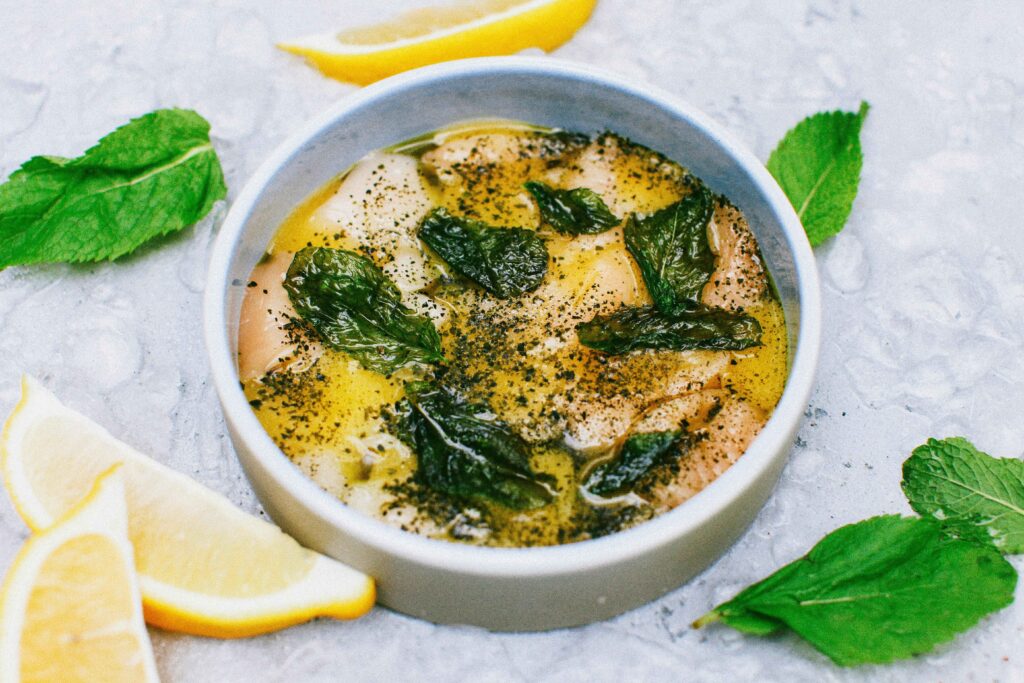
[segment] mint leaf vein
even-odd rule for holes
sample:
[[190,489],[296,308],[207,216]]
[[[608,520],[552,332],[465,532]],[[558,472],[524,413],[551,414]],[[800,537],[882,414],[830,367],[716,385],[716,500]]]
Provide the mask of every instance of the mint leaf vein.
[[936,518],[948,529],[971,538],[977,538],[977,530],[971,527],[980,527],[989,534],[996,547],[1007,553],[1024,553],[1024,461],[1011,458],[994,458],[978,450],[966,439],[955,437],[941,440],[931,439],[916,449],[904,464],[902,486],[912,507],[920,514]]
[[839,528],[822,539],[807,555],[785,566],[695,621],[695,628],[718,621],[750,634],[767,635],[786,625],[839,665],[848,666],[870,663],[883,663],[923,653],[972,626],[984,616],[1011,604],[1017,580],[1016,570],[990,545],[981,545],[949,537],[935,519],[888,516],[877,517]]
[[787,133],[770,155],[767,166],[793,205],[812,245],[816,246],[842,230],[848,218],[858,189],[863,159],[860,141],[860,132],[870,106],[863,101],[857,112],[821,112],[805,119]]
[[85,262],[115,259],[130,252],[155,237],[183,229],[204,217],[216,202],[227,195],[222,170],[209,138],[209,124],[192,110],[164,109],[139,117],[101,139],[99,143],[74,160],[51,156],[32,157],[0,187],[0,269],[13,265],[49,262]]

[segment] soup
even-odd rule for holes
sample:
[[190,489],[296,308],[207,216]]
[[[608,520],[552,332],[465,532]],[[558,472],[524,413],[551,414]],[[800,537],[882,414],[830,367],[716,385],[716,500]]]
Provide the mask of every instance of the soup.
[[351,507],[405,530],[444,540],[499,546],[535,546],[574,542],[613,533],[672,509],[702,490],[741,456],[767,420],[781,395],[788,365],[784,317],[754,238],[741,211],[673,160],[610,132],[585,135],[503,121],[463,123],[369,155],[296,207],[279,229],[250,276],[240,318],[238,368],[244,389],[261,423],[285,454],[313,480]]

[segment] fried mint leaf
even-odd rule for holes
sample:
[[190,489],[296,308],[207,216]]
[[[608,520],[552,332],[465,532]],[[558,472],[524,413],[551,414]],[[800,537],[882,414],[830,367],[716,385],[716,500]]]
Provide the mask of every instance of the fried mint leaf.
[[710,192],[702,185],[678,202],[645,217],[630,216],[624,228],[625,244],[641,269],[642,275],[656,307],[665,314],[674,315],[696,308],[701,292],[714,270],[715,258],[708,241],[707,228],[713,213],[714,201]]
[[697,621],[696,628],[717,620],[748,633],[764,635],[788,626],[839,665],[850,666],[867,663],[883,663],[924,653],[974,625],[984,616],[1011,604],[1017,579],[1016,571],[994,548],[949,538],[935,520],[894,516],[880,516],[839,528],[820,541],[808,554],[748,588]]
[[419,237],[458,273],[472,280],[499,298],[507,299],[532,290],[539,286],[547,271],[548,253],[543,241],[534,231],[520,228],[496,228],[479,221],[453,216],[443,208],[435,208],[424,219],[419,229]]
[[599,194],[587,188],[577,188],[569,190],[555,189],[541,182],[529,181],[523,186],[532,194],[538,205],[543,221],[562,233],[574,235],[587,234],[598,234],[618,224],[619,220],[609,209]]
[[669,316],[650,306],[621,308],[608,315],[596,316],[590,321],[576,325],[577,335],[582,345],[610,354],[622,354],[639,349],[667,349],[680,351],[698,349],[721,350],[741,350],[760,344],[762,330],[756,319],[750,316],[702,306],[695,310],[682,312],[677,316]]
[[101,139],[99,143],[74,160],[44,155],[30,159],[0,187],[0,268],[21,264],[52,262],[86,262],[114,259],[128,253],[154,237],[180,230],[202,219],[226,193],[221,167],[209,138],[209,124],[193,111],[165,108],[137,118]]
[[371,260],[354,252],[336,249],[309,247],[296,253],[286,275],[283,285],[298,315],[309,324],[329,347],[350,354],[366,368],[386,375],[409,363],[432,363],[444,361],[439,334],[430,320],[413,312],[402,304],[400,291]]
[[816,246],[842,230],[850,213],[858,189],[863,159],[860,142],[860,131],[870,106],[863,101],[857,112],[821,112],[805,119],[787,133],[769,157],[767,167],[790,200],[802,222],[811,244]]
[[904,462],[902,487],[913,509],[922,515],[933,517],[962,536],[971,537],[978,527],[990,536],[995,546],[1005,553],[1024,553],[1024,461],[1010,458],[997,459],[979,451],[966,439],[957,437],[940,440],[932,439],[914,450],[910,458]]
[[675,446],[679,443],[682,431],[672,431],[650,432],[634,434],[627,438],[617,456],[612,460],[596,467],[587,478],[585,488],[596,495],[606,496],[621,493],[636,483],[654,467],[663,461],[667,455],[671,454]]
[[715,258],[708,241],[707,229],[713,213],[714,199],[709,190],[700,184],[692,193],[676,203],[645,217],[630,216],[624,228],[626,246],[638,264],[654,303],[653,307],[622,308],[609,315],[598,316],[576,327],[580,344],[611,354],[621,354],[638,349],[690,350],[694,349],[737,350],[760,344],[761,329],[756,319],[746,315],[708,307],[699,303],[700,294],[714,269]]
[[497,419],[487,406],[463,401],[444,388],[425,382],[417,382],[406,385],[406,396],[411,407],[406,428],[418,459],[417,477],[429,487],[453,496],[489,499],[515,509],[532,509],[548,504],[552,499],[551,492],[530,469],[528,445],[504,423]]

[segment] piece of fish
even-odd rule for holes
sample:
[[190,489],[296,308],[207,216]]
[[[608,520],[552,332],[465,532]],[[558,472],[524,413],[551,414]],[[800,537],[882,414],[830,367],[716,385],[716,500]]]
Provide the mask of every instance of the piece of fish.
[[659,486],[652,492],[651,503],[657,507],[667,509],[674,508],[698,493],[733,464],[747,449],[765,424],[767,417],[765,413],[748,402],[736,396],[718,396],[719,404],[708,413],[710,417],[705,424],[690,428],[690,434],[696,438],[696,442],[680,459],[678,473],[673,481]]
[[431,262],[417,234],[420,223],[429,210],[436,205],[436,197],[419,173],[417,160],[407,155],[382,153],[373,155],[356,164],[345,177],[335,194],[313,213],[312,219],[325,234],[341,232],[350,244],[368,253],[403,293],[422,290],[436,281],[441,274],[439,267]]
[[538,157],[546,151],[538,140],[538,136],[525,135],[521,133],[488,132],[455,137],[446,140],[421,156],[422,165],[443,184],[449,185],[458,184],[490,167],[504,166],[512,162]]
[[548,180],[558,187],[567,189],[587,188],[599,194],[612,212],[623,221],[631,212],[652,212],[664,207],[681,198],[685,193],[682,181],[686,174],[685,169],[648,149],[631,143],[615,135],[603,134],[574,154],[567,155],[565,162],[548,171]]
[[240,378],[243,382],[259,378],[267,374],[284,370],[299,371],[309,367],[322,353],[323,349],[319,342],[305,338],[299,331],[291,329],[291,322],[297,315],[283,286],[284,277],[294,255],[288,252],[280,252],[263,260],[253,269],[241,307],[238,335],[238,362]]
[[768,295],[768,282],[765,268],[760,256],[755,239],[743,215],[733,206],[719,202],[708,229],[710,245],[716,256],[716,266],[702,293],[702,302],[708,305],[734,310],[744,309],[765,299]]

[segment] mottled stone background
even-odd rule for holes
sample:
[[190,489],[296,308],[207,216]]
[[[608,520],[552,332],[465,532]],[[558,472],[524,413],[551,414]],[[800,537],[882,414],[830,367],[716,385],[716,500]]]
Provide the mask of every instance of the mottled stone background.
[[[1023,681],[1024,599],[932,654],[890,667],[840,670],[794,637],[754,639],[721,627],[695,632],[687,624],[717,602],[797,556],[837,525],[885,512],[909,512],[899,487],[901,461],[928,436],[966,435],[991,454],[1019,457],[1024,449],[1024,233],[1021,219],[1024,135],[1024,2],[914,2],[602,0],[593,20],[557,56],[599,65],[671,90],[703,109],[765,159],[778,138],[802,116],[824,108],[854,108],[863,97],[873,108],[862,135],[866,159],[861,190],[846,232],[816,252],[823,279],[825,333],[818,385],[781,484],[752,527],[730,552],[687,586],[620,618],[578,629],[533,635],[497,635],[470,628],[440,627],[379,609],[355,623],[315,623],[247,641],[224,642],[152,631],[160,669],[167,681],[430,680],[485,681],[742,680],[775,681]],[[390,0],[89,0],[0,0],[0,175],[5,176],[33,153],[73,156],[126,119],[160,106],[194,107],[210,120],[233,198],[260,161],[286,134],[354,88],[330,81],[272,46],[275,40],[363,23],[413,3]],[[258,509],[226,437],[200,338],[200,301],[210,244],[225,212],[222,206],[206,222],[111,265],[13,268],[0,274],[0,410],[15,404],[19,373],[35,373],[67,401],[134,445],[222,492],[247,510]],[[27,532],[5,499],[0,504],[0,567],[7,566]]]

